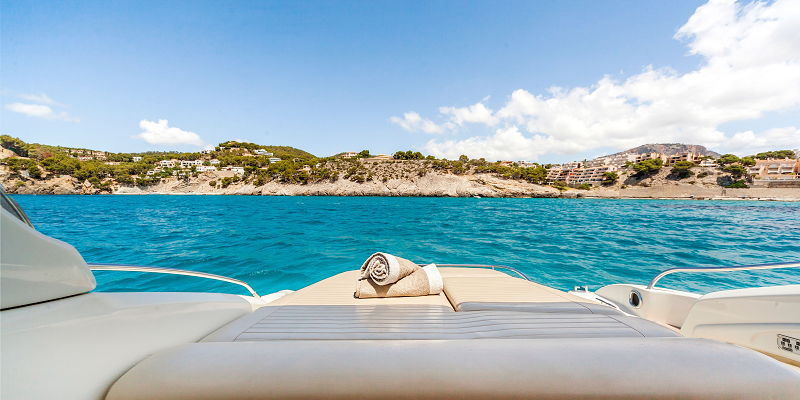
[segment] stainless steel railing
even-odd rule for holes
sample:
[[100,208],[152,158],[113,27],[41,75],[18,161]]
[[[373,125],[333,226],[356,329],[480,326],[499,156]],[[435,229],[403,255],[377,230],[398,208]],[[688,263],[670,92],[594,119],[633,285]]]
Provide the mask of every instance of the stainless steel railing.
[[[494,270],[499,268],[500,269],[504,269],[512,271],[527,281],[532,281],[529,277],[520,271],[512,267],[500,265],[471,264],[440,264],[436,263],[436,267],[454,267],[477,268],[490,268]],[[420,266],[424,266],[429,264],[417,264]]]
[[647,289],[653,289],[656,283],[662,278],[667,275],[678,272],[715,272],[734,271],[755,270],[774,269],[783,268],[800,267],[800,262],[790,262],[786,263],[776,263],[722,267],[682,267],[669,269],[662,272],[655,276],[650,282],[647,287]]
[[87,263],[90,269],[94,271],[115,271],[140,272],[166,274],[190,276],[216,280],[222,281],[239,285],[245,287],[255,298],[260,298],[256,291],[249,285],[245,282],[236,279],[218,275],[194,271],[147,266],[119,264],[93,263]]

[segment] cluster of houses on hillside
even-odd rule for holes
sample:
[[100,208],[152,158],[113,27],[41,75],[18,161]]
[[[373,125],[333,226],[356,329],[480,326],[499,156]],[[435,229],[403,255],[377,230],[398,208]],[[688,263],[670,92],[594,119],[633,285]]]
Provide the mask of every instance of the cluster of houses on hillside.
[[156,168],[147,172],[147,176],[151,176],[163,172],[165,168],[176,169],[172,174],[174,176],[178,176],[182,174],[176,170],[178,169],[185,170],[191,169],[193,166],[197,172],[226,171],[230,171],[236,174],[244,174],[244,168],[235,166],[219,167],[220,161],[216,159],[209,160],[209,165],[204,165],[204,160],[182,160],[172,159],[170,160],[163,160],[155,163]]
[[[365,161],[377,161],[390,160],[394,160],[394,157],[389,155],[383,154],[379,154],[377,155],[362,159]],[[359,153],[350,151],[341,154],[341,158],[345,159],[349,159],[356,158]]]
[[791,184],[790,182],[800,182],[800,152],[795,150],[795,158],[757,160],[755,165],[747,167],[747,180],[754,186],[780,186],[786,184]]
[[[652,159],[660,159],[665,166],[672,166],[681,161],[696,162],[700,167],[719,168],[716,159],[704,157],[700,154],[688,152],[669,155],[668,154],[651,152],[639,154],[631,153],[624,153],[601,157],[585,162],[578,161],[554,166],[547,172],[546,183],[551,184],[557,181],[564,181],[571,186],[577,186],[587,184],[594,186],[598,185],[604,180],[603,173],[621,171],[626,165],[633,164]],[[756,164],[747,168],[746,179],[752,184],[756,186],[776,181],[800,181],[800,151],[795,150],[795,159],[788,158],[781,160],[772,159],[762,160],[756,160]]]
[[106,153],[102,151],[95,151],[83,149],[64,148],[63,150],[67,155],[71,157],[76,158],[81,161],[98,160],[106,160]]

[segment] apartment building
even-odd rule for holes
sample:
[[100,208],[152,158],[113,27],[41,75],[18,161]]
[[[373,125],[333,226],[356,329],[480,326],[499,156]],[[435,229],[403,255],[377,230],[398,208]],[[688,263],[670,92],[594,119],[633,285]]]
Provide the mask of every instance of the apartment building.
[[571,163],[566,163],[559,166],[554,166],[548,170],[548,174],[545,179],[546,183],[551,184],[557,181],[566,181],[572,172],[574,170],[583,166],[583,162],[573,162]]
[[591,167],[577,168],[573,170],[566,180],[569,185],[578,186],[584,184],[589,184],[595,186],[600,184],[603,180],[603,173],[608,172],[615,172],[619,170],[618,167],[611,165],[602,165]]
[[775,159],[757,160],[754,166],[747,167],[748,171],[747,172],[756,180],[788,180],[799,179],[798,174],[800,171],[800,161],[794,159],[786,158],[782,160]]
[[665,154],[654,152],[650,152],[652,153],[647,153],[637,154],[635,158],[634,163],[638,163],[646,160],[655,159],[661,159],[664,164],[667,164],[669,158]]
[[627,162],[635,163],[638,154],[626,153],[608,156],[600,157],[590,161],[587,161],[585,167],[597,167],[605,165],[609,165],[614,166],[618,168],[623,167]]
[[668,166],[672,166],[676,163],[682,161],[686,161],[693,162],[699,158],[700,158],[700,154],[696,154],[689,152],[684,153],[676,154],[668,156],[667,163],[664,163],[668,165]]

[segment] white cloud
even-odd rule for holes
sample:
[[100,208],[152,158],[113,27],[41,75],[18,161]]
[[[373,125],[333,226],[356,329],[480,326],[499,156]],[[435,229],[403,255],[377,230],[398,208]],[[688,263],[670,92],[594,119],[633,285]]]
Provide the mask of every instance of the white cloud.
[[756,135],[753,131],[738,132],[720,148],[725,152],[729,152],[741,156],[749,155],[763,151],[780,150],[791,150],[800,148],[800,129],[793,127],[787,127],[783,128],[774,128]]
[[[800,104],[800,24],[800,2],[789,0],[740,4],[732,0],[712,0],[699,8],[674,37],[687,42],[688,53],[703,57],[703,64],[695,70],[682,75],[671,69],[650,67],[620,83],[606,76],[590,87],[563,88],[554,86],[544,95],[535,95],[523,89],[515,90],[501,109],[494,113],[481,102],[466,108],[442,107],[440,113],[449,117],[456,126],[471,122],[494,126],[502,122],[507,126],[486,137],[444,141],[431,140],[425,147],[431,153],[452,155],[466,149],[473,149],[472,157],[527,158],[550,152],[567,154],[605,147],[624,149],[651,142],[681,142],[706,145],[711,148],[734,149],[745,152],[757,149],[798,146],[796,132],[787,127],[758,133],[741,132],[728,137],[717,129],[719,125],[730,121],[759,119],[767,112],[797,109]],[[524,127],[530,138],[520,133],[516,126]],[[417,120],[429,121],[412,112]]]
[[456,159],[463,154],[472,157],[482,157],[490,161],[513,159],[534,158],[547,152],[552,146],[550,139],[538,135],[531,138],[524,137],[516,126],[497,129],[494,134],[486,137],[474,137],[464,140],[451,140],[440,142],[432,139],[425,145],[425,149],[431,154],[441,158]]
[[168,145],[185,144],[202,147],[206,144],[200,139],[199,135],[193,132],[184,131],[178,128],[168,126],[168,120],[161,119],[157,122],[145,120],[140,120],[139,127],[145,131],[136,136],[151,144],[164,145]]
[[67,107],[66,105],[56,102],[43,93],[40,95],[22,93],[18,93],[17,97],[42,104],[46,104],[58,106],[63,107]]
[[[496,125],[499,121],[497,117],[493,115],[493,110],[489,109],[481,102],[479,102],[471,106],[458,108],[452,107],[440,107],[439,112],[444,115],[449,115],[452,122],[460,126],[462,126],[465,122],[476,123],[483,123],[490,126]],[[489,100],[487,96],[483,101]]]
[[45,119],[56,120],[61,120],[71,122],[81,122],[78,118],[70,116],[68,113],[64,112],[55,113],[50,107],[44,105],[20,103],[12,103],[6,105],[6,109],[18,113],[24,114],[28,116],[40,117]]
[[411,132],[420,131],[431,134],[441,134],[456,127],[450,122],[440,125],[439,125],[428,119],[422,118],[418,113],[411,111],[413,112],[404,113],[404,119],[394,116],[388,120],[399,125],[404,129]]

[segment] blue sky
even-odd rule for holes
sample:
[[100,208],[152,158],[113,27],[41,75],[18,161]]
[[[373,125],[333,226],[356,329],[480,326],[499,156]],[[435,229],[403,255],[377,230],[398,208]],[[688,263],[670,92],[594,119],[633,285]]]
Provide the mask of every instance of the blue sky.
[[[462,151],[473,157],[528,159],[551,162],[588,158],[645,143],[672,141],[705,144],[720,151],[744,152],[763,147],[800,147],[798,98],[791,93],[799,62],[794,34],[767,24],[775,13],[792,24],[799,8],[782,0],[757,7],[721,2],[697,11],[704,1],[398,2],[56,2],[2,1],[0,80],[2,87],[2,132],[27,141],[115,151],[190,150],[232,139],[298,147],[324,157],[342,151],[369,149],[376,154],[408,149],[449,157]],[[748,49],[743,36],[761,37],[760,32],[784,38],[788,45],[770,63],[751,66],[748,61],[731,61],[730,80],[703,79],[706,86],[686,83],[694,74],[720,76],[720,71],[705,71],[722,57],[716,48]],[[720,86],[728,87],[742,69],[754,76],[778,65],[785,79],[781,87],[737,87],[735,95],[715,93]],[[708,113],[690,116],[676,105],[694,101]],[[724,99],[737,98],[765,105],[743,107]],[[766,21],[762,26],[744,25],[749,16]],[[720,34],[731,37],[703,47],[704,40],[717,40]],[[548,90],[552,87],[563,88],[561,97]],[[651,65],[658,77],[642,73]],[[670,94],[681,90],[689,100]],[[683,38],[675,34],[688,25]],[[697,92],[708,95],[696,101]]]

